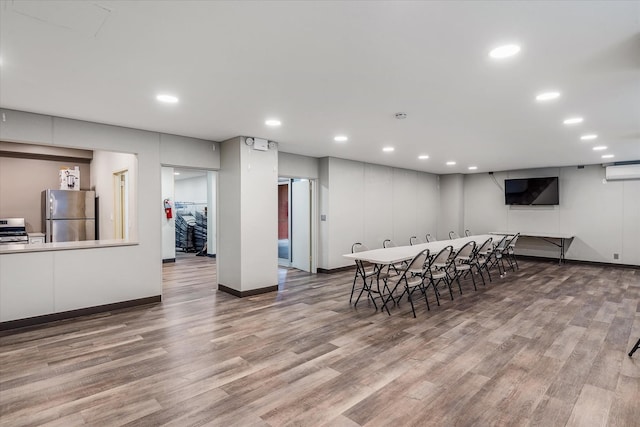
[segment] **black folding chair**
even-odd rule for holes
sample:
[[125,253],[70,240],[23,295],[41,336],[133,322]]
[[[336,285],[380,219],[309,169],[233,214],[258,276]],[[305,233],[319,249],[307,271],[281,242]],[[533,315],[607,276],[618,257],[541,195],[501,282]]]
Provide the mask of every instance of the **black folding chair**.
[[[356,271],[352,287],[350,302],[351,303],[354,292],[356,288],[356,283],[359,277],[362,279],[362,286],[359,294],[353,306],[356,307],[362,295],[366,292],[367,298],[371,300],[377,311],[378,306],[375,301],[376,296],[382,300],[384,295],[380,288],[380,280],[384,282],[383,289],[388,289],[387,284],[388,272],[382,272],[380,266],[360,260],[356,260]],[[362,252],[369,249],[362,243],[355,243],[352,247],[352,253]]]
[[460,277],[469,273],[470,273],[474,288],[475,291],[477,289],[474,276],[472,270],[476,246],[475,241],[468,241],[456,254],[452,262],[455,274],[453,280],[457,281],[459,288],[460,294],[462,294],[461,284],[460,283]]
[[436,296],[438,306],[440,305],[439,298],[439,291],[438,286],[442,281],[447,285],[450,295],[452,301],[453,299],[453,295],[451,287],[451,278],[448,271],[450,263],[450,257],[453,251],[453,247],[450,245],[444,248],[435,256],[431,258],[427,270],[427,274],[429,278],[430,284],[434,289]]
[[396,284],[390,292],[383,306],[390,315],[387,305],[389,301],[393,299],[395,303],[395,300],[392,295],[402,282],[404,285],[404,290],[398,299],[398,303],[406,293],[412,309],[413,317],[416,317],[415,309],[412,296],[416,289],[419,289],[424,295],[428,311],[430,309],[429,304],[424,283],[426,277],[425,272],[429,258],[429,249],[424,249],[415,256],[407,265]]

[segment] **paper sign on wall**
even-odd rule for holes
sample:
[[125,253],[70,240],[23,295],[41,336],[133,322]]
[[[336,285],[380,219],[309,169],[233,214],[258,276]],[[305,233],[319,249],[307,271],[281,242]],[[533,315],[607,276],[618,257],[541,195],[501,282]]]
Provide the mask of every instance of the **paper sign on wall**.
[[80,171],[78,166],[75,166],[73,169],[68,167],[60,169],[60,174],[59,172],[60,180],[60,190],[80,190]]

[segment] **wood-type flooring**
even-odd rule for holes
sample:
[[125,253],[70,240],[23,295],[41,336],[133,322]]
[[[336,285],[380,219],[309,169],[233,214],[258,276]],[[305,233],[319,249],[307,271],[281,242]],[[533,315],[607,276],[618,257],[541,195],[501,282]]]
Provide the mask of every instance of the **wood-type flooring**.
[[520,260],[520,269],[475,290],[468,281],[463,282],[463,295],[454,292],[454,301],[444,296],[439,308],[430,292],[431,312],[419,298],[415,320],[406,299],[383,315],[364,300],[355,308],[348,303],[353,271],[313,275],[290,269],[280,269],[280,291],[241,299],[216,290],[215,259],[180,254],[175,264],[164,264],[164,294],[162,303],[52,323],[0,336],[0,426],[287,426],[608,426],[640,426],[640,351],[632,359],[626,355],[640,335],[640,269]]

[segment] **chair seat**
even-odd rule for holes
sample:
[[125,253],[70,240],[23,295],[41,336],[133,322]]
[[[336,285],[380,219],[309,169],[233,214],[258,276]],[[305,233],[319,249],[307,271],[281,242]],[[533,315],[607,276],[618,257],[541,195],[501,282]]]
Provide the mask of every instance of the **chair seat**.
[[438,279],[445,278],[447,275],[445,271],[432,271],[431,273],[431,277],[434,279]]
[[458,264],[454,266],[457,271],[461,271],[470,270],[471,266],[470,264]]

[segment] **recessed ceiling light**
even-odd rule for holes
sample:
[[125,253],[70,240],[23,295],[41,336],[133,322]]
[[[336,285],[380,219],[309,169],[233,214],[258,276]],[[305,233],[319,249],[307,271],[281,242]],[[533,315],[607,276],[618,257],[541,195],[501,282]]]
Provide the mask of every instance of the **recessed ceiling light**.
[[582,140],[592,140],[597,139],[598,135],[594,134],[586,134],[588,135],[583,135],[579,138]]
[[536,95],[536,99],[538,101],[547,101],[556,99],[560,97],[560,93],[558,92],[547,92]]
[[394,147],[386,146],[388,147],[384,147],[383,150],[385,152],[392,152],[394,151]]
[[476,170],[478,169],[477,166],[471,166],[467,168],[470,170]]
[[177,97],[171,95],[165,94],[160,94],[156,96],[156,99],[161,102],[168,103],[176,103],[179,101]]
[[594,152],[595,151],[600,151],[605,150],[609,147],[605,146],[597,146],[593,147]]
[[180,175],[180,172],[174,172],[175,177],[176,176]]
[[519,45],[512,44],[507,45],[499,46],[490,51],[489,56],[495,59],[501,59],[513,56],[517,54],[521,50]]
[[451,166],[456,165],[456,162],[454,161],[448,161],[447,160],[446,165]]
[[266,120],[265,123],[267,126],[276,127],[281,125],[281,121],[280,121],[276,119],[268,119],[270,120]]
[[334,138],[334,141],[339,142],[344,142],[348,140],[348,137],[346,136],[339,135]]
[[420,155],[419,154],[418,159],[423,160],[427,159],[430,157],[427,155]]
[[573,117],[564,120],[563,123],[567,125],[578,124],[583,122],[583,118],[581,117]]
[[602,155],[601,158],[612,158],[615,156],[612,154],[604,154],[606,155]]

